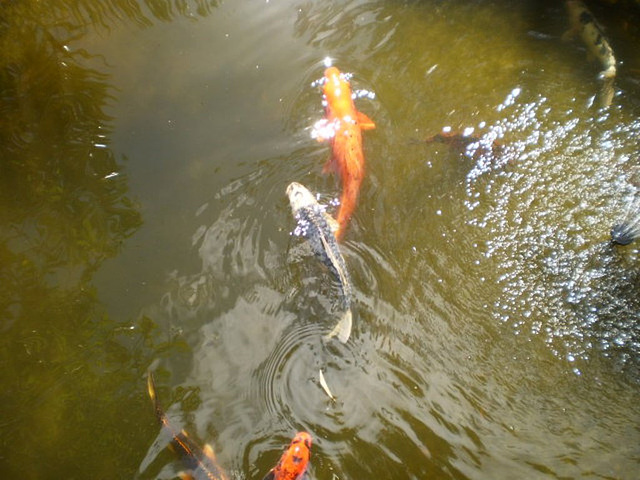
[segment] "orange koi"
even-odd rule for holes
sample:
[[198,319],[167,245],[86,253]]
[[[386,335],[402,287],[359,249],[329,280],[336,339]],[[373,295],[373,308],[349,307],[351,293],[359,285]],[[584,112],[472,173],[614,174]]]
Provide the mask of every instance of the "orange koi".
[[298,432],[295,436],[287,449],[281,457],[277,465],[265,476],[263,480],[298,480],[302,479],[307,467],[310,457],[310,450],[312,443],[312,438],[310,434],[306,432]]
[[336,238],[341,239],[355,207],[364,175],[364,158],[361,131],[375,128],[374,122],[365,114],[356,110],[353,100],[351,86],[343,74],[336,67],[330,67],[325,70],[323,90],[326,114],[326,118],[316,125],[316,136],[319,141],[330,140],[332,148],[332,156],[323,168],[324,174],[331,170],[337,172],[342,179],[342,191],[340,201],[340,207],[337,218],[338,226]]
[[181,458],[185,466],[190,471],[178,473],[181,480],[228,480],[227,476],[217,463],[214,453],[213,448],[207,444],[202,448],[188,436],[187,432],[183,430],[178,431],[169,421],[157,398],[154,380],[151,372],[149,372],[147,385],[149,395],[153,403],[155,413],[163,428],[170,433],[172,438],[171,447]]

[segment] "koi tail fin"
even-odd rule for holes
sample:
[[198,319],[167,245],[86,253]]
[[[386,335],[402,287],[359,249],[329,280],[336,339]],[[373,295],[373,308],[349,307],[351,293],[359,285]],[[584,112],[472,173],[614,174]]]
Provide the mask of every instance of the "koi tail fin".
[[[598,94],[600,106],[604,108],[609,107],[613,100],[615,94],[614,83],[614,77],[610,77],[604,76],[602,80],[602,85]],[[614,76],[615,74],[615,68],[614,70]]]
[[332,401],[336,401],[336,397],[334,396],[329,388],[321,368],[319,371],[319,378],[320,384],[325,393],[327,394]]
[[350,308],[348,308],[338,322],[334,328],[329,334],[325,336],[325,339],[330,339],[336,335],[338,339],[341,343],[346,343],[350,336],[352,328],[352,313]]

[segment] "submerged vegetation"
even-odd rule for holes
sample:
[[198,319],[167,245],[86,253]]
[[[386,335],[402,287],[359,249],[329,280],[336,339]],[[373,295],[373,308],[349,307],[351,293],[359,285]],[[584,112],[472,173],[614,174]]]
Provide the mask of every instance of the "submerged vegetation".
[[[3,2],[0,11],[0,255],[0,353],[3,412],[0,416],[0,431],[4,453],[2,475],[26,478],[82,477],[91,470],[93,478],[110,477],[116,471],[131,476],[139,455],[125,447],[138,432],[130,433],[113,422],[113,405],[123,384],[131,379],[145,349],[126,349],[122,343],[134,340],[126,327],[111,320],[98,302],[91,278],[105,260],[118,254],[125,240],[137,231],[143,222],[136,200],[130,196],[124,158],[117,158],[109,147],[113,119],[105,112],[118,96],[107,75],[83,66],[81,61],[92,57],[91,53],[73,46],[89,28],[105,28],[115,20],[129,21],[142,26],[151,25],[153,19],[169,21],[176,15],[207,15],[217,2],[145,1],[148,12],[130,0],[98,2],[85,0],[46,2],[20,0]],[[100,450],[107,444],[122,445],[119,461],[101,456]],[[135,343],[149,347],[149,328],[135,332]],[[69,437],[85,438],[96,437],[95,445],[69,444]],[[119,419],[126,424],[139,409],[134,406]],[[33,462],[33,445],[40,446],[39,461]]]

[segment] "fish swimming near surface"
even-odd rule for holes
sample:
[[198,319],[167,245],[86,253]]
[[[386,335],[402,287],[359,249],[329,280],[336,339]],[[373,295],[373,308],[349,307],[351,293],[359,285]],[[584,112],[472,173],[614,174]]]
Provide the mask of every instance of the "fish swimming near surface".
[[[503,145],[495,140],[488,144],[481,139],[478,135],[443,130],[442,132],[429,136],[422,141],[427,144],[434,143],[441,143],[463,151],[468,151],[474,157],[485,152],[495,156],[499,155],[503,149]],[[470,151],[475,144],[477,147]]]
[[301,480],[306,471],[309,462],[312,439],[311,435],[306,432],[298,432],[295,436],[287,449],[281,457],[277,465],[265,476],[263,480]]
[[333,170],[340,175],[342,183],[342,191],[340,199],[340,206],[337,217],[339,227],[336,233],[336,239],[341,240],[355,208],[364,174],[365,161],[363,152],[361,131],[376,128],[374,123],[367,115],[355,109],[350,83],[342,73],[335,67],[328,67],[324,73],[323,91],[326,114],[326,118],[316,123],[313,135],[319,141],[330,140],[332,148],[332,156],[324,167],[323,172]]
[[337,227],[335,221],[318,202],[313,194],[303,185],[293,181],[286,189],[286,193],[289,199],[293,214],[298,223],[294,233],[306,237],[314,253],[329,269],[338,281],[340,289],[340,305],[343,313],[336,327],[329,333],[328,338],[335,336],[343,343],[347,343],[352,327],[352,315],[351,308],[352,286],[350,278],[334,232]]
[[636,224],[626,223],[620,223],[614,225],[611,230],[611,243],[614,245],[618,245],[625,246],[630,244],[636,240],[640,237],[640,226]]
[[172,437],[171,444],[171,449],[175,451],[181,458],[183,463],[188,471],[179,473],[179,477],[183,480],[228,480],[228,477],[217,463],[212,447],[207,444],[202,448],[193,441],[184,430],[179,430],[173,427],[170,422],[161,406],[157,397],[155,385],[152,373],[149,371],[147,384],[148,392],[153,404],[156,416],[164,429],[168,431]]
[[591,12],[581,0],[565,0],[565,5],[570,18],[571,28],[564,34],[564,38],[576,37],[578,34],[588,49],[590,55],[596,58],[603,68],[599,75],[603,83],[600,95],[600,101],[603,107],[610,106],[614,93],[613,83],[616,75],[616,61],[613,50],[605,36],[602,29]]

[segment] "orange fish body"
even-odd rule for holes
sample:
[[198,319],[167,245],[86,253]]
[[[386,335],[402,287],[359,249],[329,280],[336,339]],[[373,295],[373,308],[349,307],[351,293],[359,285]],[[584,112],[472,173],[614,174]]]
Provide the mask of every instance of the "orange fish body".
[[[352,96],[352,91],[349,83],[336,67],[330,67],[325,70],[323,90],[326,107],[326,124],[329,128],[332,151],[332,157],[324,167],[324,173],[332,169],[340,175],[343,187],[340,202],[340,207],[337,218],[338,226],[336,237],[341,240],[355,207],[364,173],[364,158],[361,131],[375,128],[374,122],[364,114],[356,110]],[[320,136],[319,140],[325,139]]]
[[310,457],[310,450],[312,443],[312,436],[306,432],[298,432],[295,436],[287,449],[281,457],[277,465],[265,476],[263,480],[298,480],[302,479],[307,467]]

